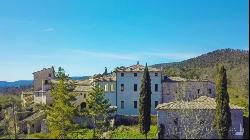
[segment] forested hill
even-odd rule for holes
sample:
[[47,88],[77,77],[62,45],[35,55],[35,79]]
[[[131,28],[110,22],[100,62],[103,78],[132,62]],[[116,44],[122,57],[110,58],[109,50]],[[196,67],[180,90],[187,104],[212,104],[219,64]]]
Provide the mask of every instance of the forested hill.
[[200,56],[179,62],[172,63],[168,63],[156,64],[152,66],[155,67],[159,67],[157,68],[164,67],[162,68],[171,66],[183,68],[201,68],[214,67],[216,64],[221,63],[230,68],[235,66],[236,65],[245,64],[243,65],[248,65],[249,63],[249,52],[248,50],[244,50],[226,49],[219,49],[221,50],[216,50],[212,52],[207,53]]
[[228,90],[230,97],[230,103],[243,106],[249,109],[248,97],[249,99],[249,51],[247,50],[222,49],[220,50],[216,50],[200,56],[179,62],[171,63],[166,63],[153,65],[152,67],[163,68],[166,75],[173,76],[179,76],[184,77],[188,79],[204,79],[206,78],[212,81],[215,81],[216,65],[220,63],[224,65],[227,69],[228,85]]

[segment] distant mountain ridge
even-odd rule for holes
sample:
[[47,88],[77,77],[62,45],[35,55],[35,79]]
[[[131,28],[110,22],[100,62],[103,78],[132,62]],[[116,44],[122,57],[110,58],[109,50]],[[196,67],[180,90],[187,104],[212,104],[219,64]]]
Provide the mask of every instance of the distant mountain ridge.
[[[32,86],[33,80],[17,80],[19,81],[10,82],[4,81],[0,81],[0,88],[15,87],[21,87],[28,86]],[[73,79],[71,80],[84,80],[89,78],[89,76],[74,76],[69,78]]]
[[32,85],[33,80],[17,80],[19,81],[10,82],[4,81],[0,81],[0,87],[17,87],[28,86]]

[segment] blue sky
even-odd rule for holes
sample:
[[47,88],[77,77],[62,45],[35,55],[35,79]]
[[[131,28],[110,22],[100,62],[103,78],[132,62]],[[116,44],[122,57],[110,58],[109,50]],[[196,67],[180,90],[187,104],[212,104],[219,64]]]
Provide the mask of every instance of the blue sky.
[[138,59],[142,64],[149,63],[149,65],[157,63],[181,61],[211,51],[222,48],[248,49],[249,45],[249,0],[21,0],[0,0],[0,80],[12,81],[22,79],[32,79],[32,72],[42,69],[43,67],[62,66],[70,76],[74,76],[91,75],[97,73],[103,72],[105,66],[110,70],[117,66],[125,65],[126,66],[135,64]]

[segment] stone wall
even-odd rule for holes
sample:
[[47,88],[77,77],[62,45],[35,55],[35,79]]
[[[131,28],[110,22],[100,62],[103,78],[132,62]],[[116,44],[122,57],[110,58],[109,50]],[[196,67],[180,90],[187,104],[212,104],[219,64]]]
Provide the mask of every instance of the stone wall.
[[43,70],[39,71],[33,73],[34,78],[33,85],[35,91],[38,91],[42,89],[43,83],[46,87],[47,84],[49,84],[50,80],[55,78],[55,74],[53,66],[52,68],[45,69],[45,67]]
[[176,81],[178,82],[163,82],[163,102],[165,103],[174,101],[180,99],[187,101],[190,101],[195,99],[201,96],[206,96],[214,98],[215,96],[215,84],[211,82],[207,81],[192,81],[182,82]]
[[[191,139],[189,138],[196,139],[213,139],[218,138],[215,131],[212,127],[212,123],[214,119],[214,116],[215,110],[159,110],[157,116],[157,121],[158,129],[160,129],[160,125],[164,125],[164,132],[162,136],[163,138],[168,139],[180,138],[181,139]],[[242,126],[243,124],[243,114],[242,110],[231,110],[232,127],[231,128],[229,134],[229,138],[236,139],[240,139],[244,137],[242,136],[236,136],[235,134],[240,131],[241,124]]]

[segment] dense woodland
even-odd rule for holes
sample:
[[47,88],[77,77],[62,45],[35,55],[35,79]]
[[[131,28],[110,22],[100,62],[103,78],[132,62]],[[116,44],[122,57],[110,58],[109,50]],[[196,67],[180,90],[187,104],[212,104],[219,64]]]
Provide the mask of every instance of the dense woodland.
[[249,101],[248,103],[249,95],[249,50],[221,49],[193,58],[179,62],[171,63],[166,63],[153,65],[153,67],[164,68],[165,75],[174,76],[180,76],[189,79],[206,79],[210,80],[214,82],[215,80],[216,65],[220,63],[224,65],[227,70],[228,84],[228,90],[230,98],[230,103],[242,106],[246,108],[245,115],[248,116],[249,108]]

